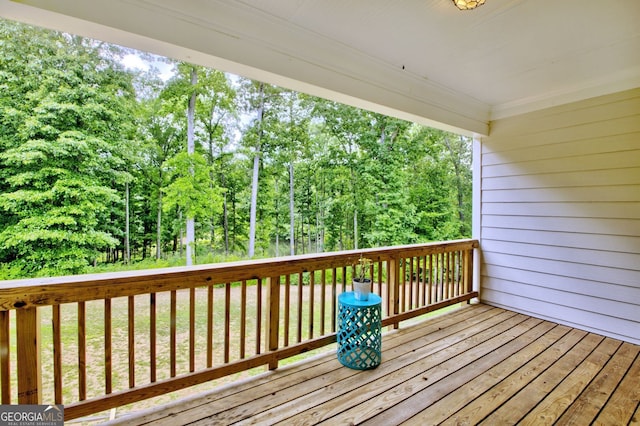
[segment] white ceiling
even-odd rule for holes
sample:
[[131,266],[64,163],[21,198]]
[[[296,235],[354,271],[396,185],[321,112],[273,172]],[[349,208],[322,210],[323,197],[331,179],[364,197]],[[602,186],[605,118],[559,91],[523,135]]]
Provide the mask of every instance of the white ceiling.
[[488,0],[484,6],[472,11],[458,11],[449,0],[41,0],[0,1],[0,16],[97,38],[209,66],[423,123],[468,134],[488,134],[491,120],[550,106],[640,86],[640,0]]

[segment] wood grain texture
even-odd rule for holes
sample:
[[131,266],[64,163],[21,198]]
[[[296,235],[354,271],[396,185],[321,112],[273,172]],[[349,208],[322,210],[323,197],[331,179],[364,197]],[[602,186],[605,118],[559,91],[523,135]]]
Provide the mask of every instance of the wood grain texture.
[[[68,420],[160,395],[264,365],[276,369],[279,361],[335,342],[336,298],[340,290],[350,290],[352,263],[364,255],[375,259],[369,275],[379,278],[374,286],[385,300],[384,326],[399,327],[400,323],[444,307],[458,304],[479,296],[474,292],[463,292],[464,274],[470,271],[463,264],[464,252],[469,259],[479,243],[475,240],[460,240],[451,242],[415,245],[327,254],[288,257],[279,261],[270,260],[167,270],[137,271],[126,274],[107,274],[39,280],[4,282],[0,286],[0,294],[14,295],[13,301],[0,298],[0,312],[9,324],[10,310],[16,310],[16,328],[23,328],[19,348],[22,376],[37,378],[28,383],[26,379],[17,387],[20,395],[40,395],[42,387],[37,374],[40,352],[40,324],[29,316],[44,306],[53,306],[54,336],[53,340],[55,400],[65,405],[65,414]],[[78,338],[78,351],[73,366],[79,374],[78,397],[62,398],[62,359],[69,358],[59,341],[61,301],[77,309],[78,320],[74,324]],[[89,317],[94,318],[92,306],[104,306],[104,315],[97,318],[103,327],[104,350],[96,354],[88,344],[94,326],[87,323]],[[94,378],[88,376],[94,358],[104,363],[104,388],[97,391],[87,386]],[[113,336],[118,336],[126,346],[126,355],[113,354]],[[432,259],[434,270],[423,271],[423,278],[416,277],[420,263],[427,266],[427,259]],[[122,318],[112,319],[112,302],[125,309]],[[223,316],[218,325],[213,323],[214,309]],[[168,341],[164,341],[164,331],[156,328],[168,323]],[[7,400],[11,400],[11,388],[3,384]],[[178,314],[178,304],[186,307],[187,315]],[[286,326],[284,331],[280,318],[284,308]],[[215,355],[223,361],[216,366],[214,349],[221,348]],[[231,290],[241,285],[241,297]],[[9,340],[0,336],[5,348],[10,346]],[[333,312],[330,328],[325,316]],[[428,283],[429,291],[430,304],[425,304]],[[206,331],[202,337],[195,332],[201,328]],[[255,352],[246,347],[255,341]],[[293,328],[298,332],[297,339],[292,338]],[[236,349],[237,339],[241,339],[239,353]],[[293,285],[297,287],[295,296],[291,295]],[[214,288],[218,305],[214,308]],[[177,364],[186,358],[187,366]],[[206,314],[206,324],[199,323]],[[247,312],[255,312],[248,320]],[[249,311],[247,303],[255,304]],[[10,363],[0,360],[10,369]],[[206,301],[197,295],[206,295]]]
[[345,268],[344,265],[353,265],[362,254],[376,261],[384,260],[401,253],[410,256],[459,250],[470,250],[479,246],[478,241],[465,239],[443,242],[305,255],[300,255],[276,259],[265,259],[215,264],[110,273],[3,281],[0,285],[0,310],[22,309],[32,307],[118,297],[200,287],[212,284],[223,284],[273,276],[295,274],[305,271],[328,269],[336,267]]
[[[357,371],[341,366],[333,352],[318,356],[191,398],[113,421],[111,425],[154,425],[267,424],[271,425],[342,424],[391,424],[414,425],[435,424],[514,424],[519,421],[534,420],[534,424],[552,424],[556,419],[561,424],[570,417],[561,415],[581,411],[587,399],[596,408],[585,410],[578,424],[633,424],[638,406],[637,394],[632,387],[638,373],[638,354],[640,347],[550,322],[481,304],[473,304],[383,335],[383,363],[375,370]],[[595,398],[587,396],[599,392],[604,394]],[[507,423],[494,422],[506,419]]]
[[0,380],[1,402],[3,404],[10,404],[11,400],[10,353],[9,354],[10,340],[10,311],[0,312]]

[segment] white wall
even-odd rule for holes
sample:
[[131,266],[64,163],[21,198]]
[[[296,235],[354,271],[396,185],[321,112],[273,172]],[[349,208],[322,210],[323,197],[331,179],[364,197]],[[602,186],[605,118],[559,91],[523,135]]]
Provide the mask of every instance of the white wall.
[[640,344],[640,88],[637,89],[504,119],[492,123],[490,137],[482,139],[480,165],[481,179],[479,234],[482,252],[481,281],[481,300],[487,303]]

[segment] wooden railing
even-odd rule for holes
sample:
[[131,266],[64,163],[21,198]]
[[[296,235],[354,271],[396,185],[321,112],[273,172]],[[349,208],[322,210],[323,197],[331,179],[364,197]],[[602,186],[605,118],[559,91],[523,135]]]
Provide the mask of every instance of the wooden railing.
[[65,419],[69,420],[164,394],[264,365],[275,370],[279,361],[336,342],[336,297],[341,292],[351,290],[352,265],[362,256],[372,259],[373,291],[383,297],[383,327],[399,327],[399,322],[477,297],[472,285],[474,249],[479,245],[474,239],[448,242],[319,254],[202,266],[0,282],[0,379],[1,403],[39,404],[48,403],[65,404]]

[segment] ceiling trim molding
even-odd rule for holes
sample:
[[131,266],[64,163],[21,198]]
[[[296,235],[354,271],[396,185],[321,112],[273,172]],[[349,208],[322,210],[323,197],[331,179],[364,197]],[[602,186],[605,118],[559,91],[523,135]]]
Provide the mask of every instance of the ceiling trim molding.
[[629,90],[640,87],[640,67],[624,70],[608,76],[604,79],[593,81],[580,85],[569,87],[563,90],[517,101],[493,106],[490,117],[491,121],[497,120],[540,110],[613,93]]

